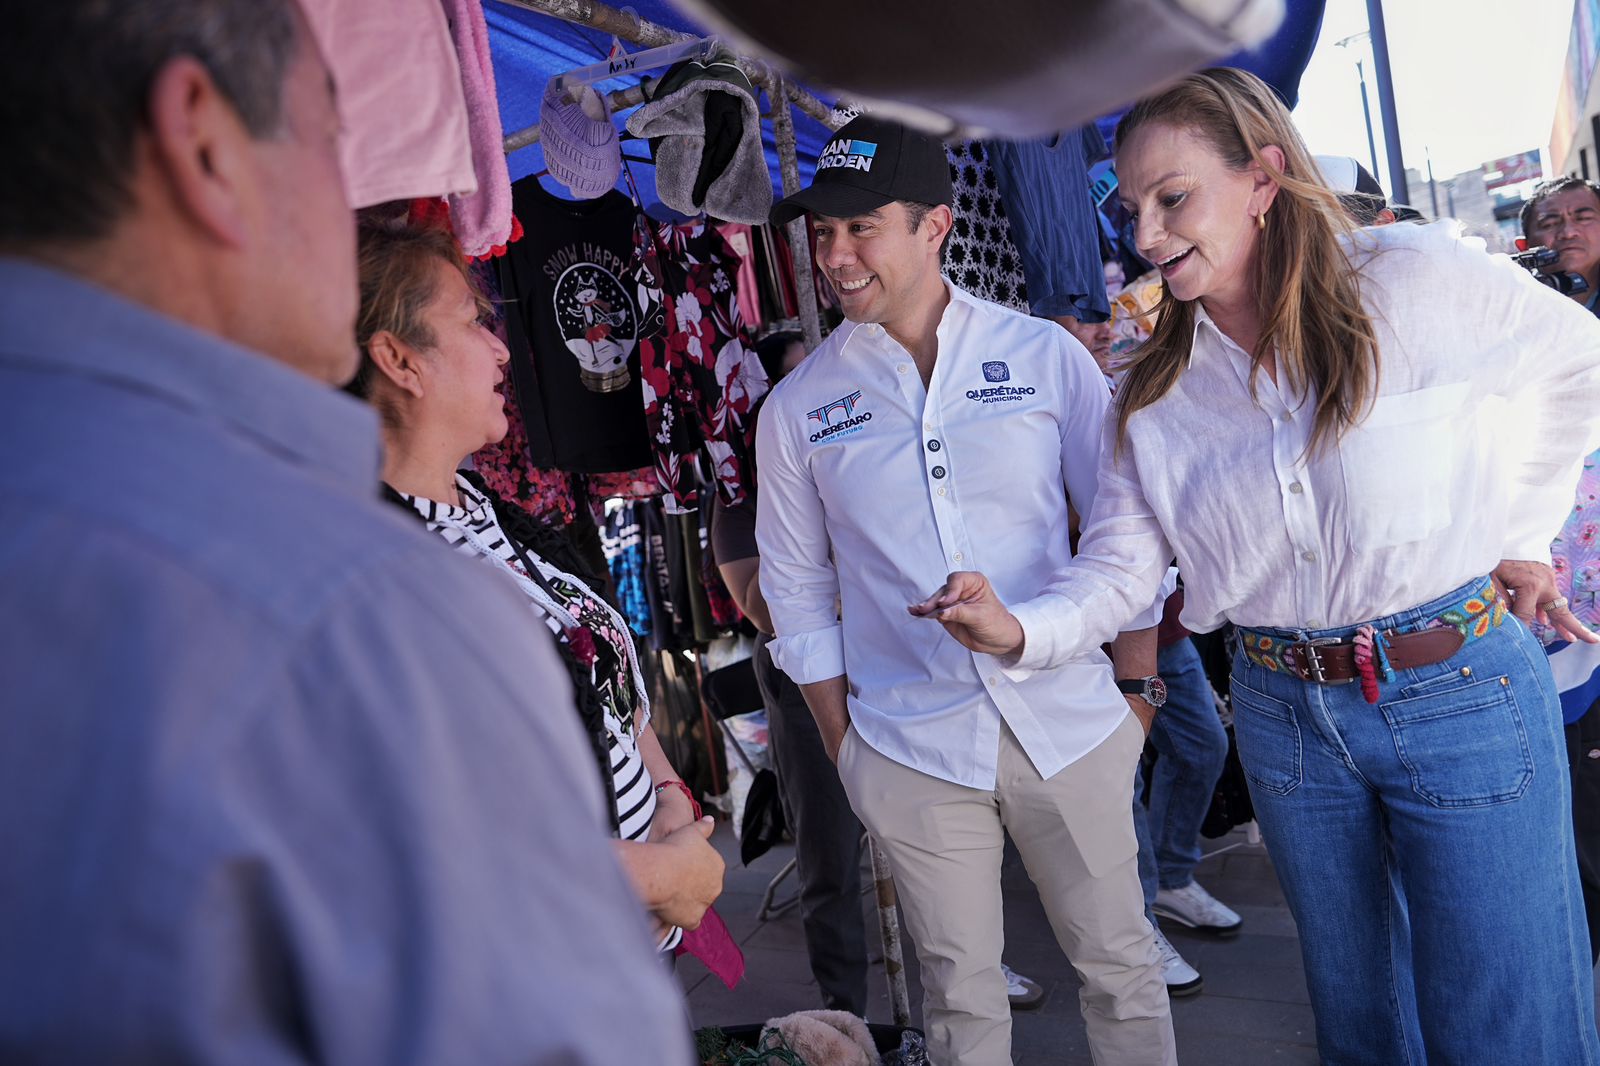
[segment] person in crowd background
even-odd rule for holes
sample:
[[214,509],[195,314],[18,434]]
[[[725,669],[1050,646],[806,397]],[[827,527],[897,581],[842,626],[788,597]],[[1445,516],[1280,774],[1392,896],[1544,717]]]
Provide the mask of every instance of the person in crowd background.
[[0,539],[0,664],[6,679],[0,750],[0,1061],[40,1063],[310,1063],[369,1064],[692,1061],[680,995],[652,954],[645,920],[605,838],[605,808],[578,724],[564,710],[570,685],[513,590],[403,522],[377,499],[379,438],[373,413],[337,390],[357,369],[355,232],[335,154],[340,124],[328,67],[299,7],[288,0],[154,0],[126,6],[67,0],[14,6],[0,42],[7,164],[0,173],[0,488],[8,518]]
[[[760,465],[740,505],[728,506],[720,495],[716,501],[712,531],[713,552],[719,571],[742,613],[759,630],[753,664],[768,717],[769,731],[783,795],[786,819],[795,839],[800,913],[811,967],[825,1007],[865,1016],[867,1009],[868,944],[860,896],[861,825],[854,815],[815,722],[796,684],[773,663],[769,648],[773,625],[759,582],[760,560],[756,534]],[[769,379],[774,385],[800,364],[807,354],[800,334],[781,331],[760,341],[756,350]]]
[[[1545,626],[1536,631],[1542,636],[1561,700],[1573,797],[1573,827],[1592,961],[1600,961],[1600,715],[1591,712],[1600,695],[1600,647],[1566,641]],[[1572,297],[1598,315],[1596,291],[1600,291],[1600,185],[1584,179],[1564,178],[1538,185],[1521,214],[1528,246],[1546,246],[1559,252],[1558,269],[1577,272],[1591,288]],[[1553,568],[1561,597],[1567,598],[1576,617],[1591,629],[1600,626],[1600,552],[1595,532],[1600,522],[1600,450],[1586,457],[1571,511],[1551,547]]]
[[1600,185],[1585,178],[1563,177],[1539,184],[1521,210],[1520,219],[1523,231],[1530,245],[1549,247],[1558,253],[1558,269],[1576,272],[1585,279],[1586,289],[1571,296],[1596,315],[1600,315]]
[[1101,322],[1087,322],[1072,316],[1057,316],[1054,320],[1074,336],[1089,353],[1103,372],[1109,374],[1109,362],[1114,334],[1113,322],[1109,317]]
[[896,602],[965,559],[988,559],[1012,589],[1035,588],[1068,557],[1068,499],[1088,511],[1107,391],[1092,359],[1062,328],[970,297],[940,276],[940,250],[952,225],[950,169],[938,141],[866,115],[839,129],[808,188],[774,207],[775,224],[809,213],[820,267],[833,284],[847,322],[771,393],[758,422],[760,584],[777,633],[772,657],[803,691],[853,808],[888,857],[922,972],[925,1023],[933,1061],[978,1065],[1010,1062],[1010,1013],[1002,962],[1001,860],[1008,831],[1038,889],[1060,944],[1083,978],[1080,1000],[1097,1062],[1149,1065],[1176,1061],[1167,994],[1140,901],[1131,806],[1133,767],[1158,704],[1153,627],[1118,637],[1115,678],[1106,658],[1015,678],[905,617]]
[[[963,645],[1028,671],[1084,655],[1143,604],[1175,555],[1186,582],[1185,625],[1203,632],[1231,619],[1241,630],[1231,683],[1237,741],[1261,828],[1299,930],[1323,1062],[1600,1062],[1556,693],[1528,622],[1545,619],[1567,639],[1594,641],[1559,595],[1548,561],[1549,539],[1569,507],[1580,459],[1600,439],[1600,337],[1587,313],[1444,225],[1375,227],[1353,233],[1279,100],[1253,75],[1221,68],[1189,76],[1129,111],[1116,139],[1121,196],[1136,219],[1140,253],[1160,266],[1167,292],[1152,338],[1120,387],[1102,454],[1100,494],[1077,557],[1013,614],[983,575],[959,571],[911,613],[937,619]],[[1509,409],[1525,422],[1501,431],[1486,419]]]
[[358,239],[361,304],[356,333],[363,360],[349,388],[379,412],[385,446],[382,476],[389,498],[460,552],[488,563],[525,596],[530,609],[553,640],[572,680],[577,714],[591,740],[600,775],[611,795],[618,856],[658,926],[660,949],[676,948],[683,927],[695,928],[722,887],[723,861],[708,842],[714,819],[700,816],[690,792],[677,775],[650,726],[648,693],[627,623],[593,587],[595,579],[562,531],[545,526],[503,501],[475,475],[458,469],[465,458],[504,437],[508,425],[498,390],[509,353],[492,331],[494,309],[475,285],[453,236],[443,229],[370,221],[361,226]]

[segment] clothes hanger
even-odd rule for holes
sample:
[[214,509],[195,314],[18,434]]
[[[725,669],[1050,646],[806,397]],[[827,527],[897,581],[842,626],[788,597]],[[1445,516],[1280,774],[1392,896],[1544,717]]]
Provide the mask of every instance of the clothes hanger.
[[577,85],[585,85],[614,78],[668,66],[686,58],[704,58],[712,52],[716,43],[715,38],[700,38],[632,53],[619,53],[593,64],[561,74],[552,80],[556,89],[561,90]]

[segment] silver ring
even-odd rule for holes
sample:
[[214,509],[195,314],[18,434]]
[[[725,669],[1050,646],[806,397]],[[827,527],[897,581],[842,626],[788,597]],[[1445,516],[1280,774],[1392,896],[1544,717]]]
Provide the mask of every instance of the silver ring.
[[1540,605],[1541,610],[1546,612],[1564,609],[1569,606],[1569,599],[1563,596],[1558,596],[1557,598]]

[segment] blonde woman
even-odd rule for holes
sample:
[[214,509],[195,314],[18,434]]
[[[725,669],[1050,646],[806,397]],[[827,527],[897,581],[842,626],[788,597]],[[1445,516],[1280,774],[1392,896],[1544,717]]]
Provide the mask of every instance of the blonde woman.
[[1117,167],[1142,254],[1160,268],[1166,290],[1150,341],[1139,350],[1107,421],[1098,496],[1076,559],[1034,600],[1007,611],[981,574],[960,573],[911,613],[940,620],[960,642],[1023,670],[1055,664],[1095,648],[1149,600],[1174,555],[1186,580],[1185,626],[1204,632],[1231,620],[1241,631],[1232,684],[1238,745],[1266,842],[1297,922],[1324,1063],[1599,1063],[1589,954],[1573,850],[1559,706],[1540,648],[1524,623],[1539,616],[1569,638],[1593,641],[1556,593],[1547,547],[1569,509],[1581,459],[1600,437],[1600,330],[1587,313],[1442,224],[1351,231],[1279,100],[1254,76],[1223,68],[1194,75],[1132,109],[1118,129]]

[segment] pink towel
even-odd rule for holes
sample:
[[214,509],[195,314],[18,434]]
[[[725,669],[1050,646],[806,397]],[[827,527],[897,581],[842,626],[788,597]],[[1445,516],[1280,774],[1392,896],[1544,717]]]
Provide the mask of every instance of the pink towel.
[[341,122],[340,159],[350,206],[355,208],[402,199],[472,192],[480,182],[474,175],[462,78],[440,0],[300,0],[333,77]]
[[490,52],[488,31],[480,0],[442,0],[459,63],[461,83],[466,103],[472,164],[477,180],[477,192],[451,195],[448,199],[453,229],[467,256],[482,256],[498,245],[505,245],[512,234],[512,193],[503,148],[503,137]]

